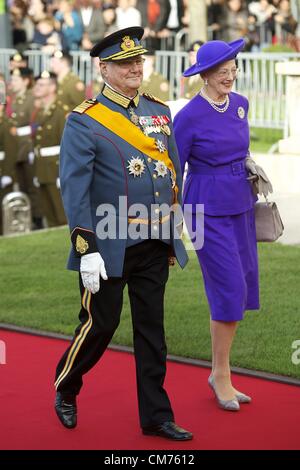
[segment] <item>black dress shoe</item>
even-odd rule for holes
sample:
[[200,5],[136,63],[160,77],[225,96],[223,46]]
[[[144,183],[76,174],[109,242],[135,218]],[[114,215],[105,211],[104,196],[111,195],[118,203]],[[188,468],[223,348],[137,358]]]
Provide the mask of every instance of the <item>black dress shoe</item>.
[[158,436],[173,440],[179,440],[181,441],[190,440],[193,438],[193,434],[181,428],[174,423],[175,422],[167,421],[157,425],[147,426],[142,428],[143,435],[149,435]]
[[56,413],[59,419],[63,425],[67,428],[75,428],[77,424],[77,415],[76,396],[64,396],[59,392],[57,392],[55,402],[55,407]]

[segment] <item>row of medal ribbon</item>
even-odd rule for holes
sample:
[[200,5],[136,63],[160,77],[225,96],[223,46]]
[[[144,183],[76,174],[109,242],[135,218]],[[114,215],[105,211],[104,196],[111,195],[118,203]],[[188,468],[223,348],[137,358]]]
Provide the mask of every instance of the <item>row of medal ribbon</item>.
[[131,120],[135,125],[139,125],[142,127],[144,135],[148,135],[152,133],[162,133],[169,136],[171,133],[169,125],[170,120],[168,116],[164,115],[158,116],[139,116],[135,113],[133,109],[130,109]]

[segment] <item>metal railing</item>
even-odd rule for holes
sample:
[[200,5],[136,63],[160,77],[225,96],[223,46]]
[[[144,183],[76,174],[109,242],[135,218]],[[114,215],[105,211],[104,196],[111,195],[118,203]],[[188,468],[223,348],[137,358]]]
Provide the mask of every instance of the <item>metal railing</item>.
[[[285,129],[286,123],[286,118],[285,114],[286,106],[286,77],[275,74],[275,65],[277,62],[293,60],[300,60],[300,53],[241,53],[238,57],[238,66],[240,70],[235,86],[235,90],[248,98],[250,103],[249,112],[249,121],[251,126]],[[170,99],[178,99],[180,95],[182,73],[188,66],[188,54],[184,52],[157,51],[156,70],[163,74],[170,82]]]
[[[240,71],[235,87],[236,91],[248,97],[250,102],[249,115],[249,121],[252,126],[285,129],[286,91],[286,78],[275,73],[275,64],[280,61],[300,60],[300,53],[253,53],[239,53],[238,64]],[[171,51],[156,51],[156,70],[164,76],[170,82],[170,99],[172,100],[180,98],[182,74],[189,64],[187,52]],[[78,51],[73,51],[73,70],[85,84],[89,84],[97,73],[94,69],[88,52]],[[49,67],[49,56],[40,51],[30,50],[25,52],[29,59],[29,65],[37,76],[44,69]],[[0,49],[0,69],[9,79],[9,57],[16,51],[12,49]]]

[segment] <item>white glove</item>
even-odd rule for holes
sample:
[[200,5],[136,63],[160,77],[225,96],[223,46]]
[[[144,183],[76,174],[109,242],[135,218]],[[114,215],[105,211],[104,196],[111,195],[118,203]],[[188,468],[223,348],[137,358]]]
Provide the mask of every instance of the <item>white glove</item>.
[[268,194],[273,192],[273,188],[271,183],[263,169],[263,168],[256,164],[254,160],[250,157],[247,157],[245,161],[245,165],[250,174],[247,179],[252,183],[253,187],[253,191],[255,195],[259,194],[260,195],[264,195],[266,198]]
[[87,290],[93,294],[99,291],[100,287],[100,275],[104,281],[108,279],[105,267],[104,261],[99,252],[96,252],[81,256],[80,270],[82,281],[84,286]]
[[2,189],[3,189],[12,183],[13,180],[12,179],[10,176],[5,175],[1,177],[0,182],[1,184],[0,185]]
[[34,162],[35,156],[35,155],[33,151],[31,151],[30,153],[29,151],[28,157],[28,161],[31,166]]
[[56,181],[56,186],[59,190],[60,188],[60,178],[57,178]]
[[40,188],[40,184],[39,182],[38,177],[34,176],[33,179],[33,183],[34,187],[38,188],[39,186]]

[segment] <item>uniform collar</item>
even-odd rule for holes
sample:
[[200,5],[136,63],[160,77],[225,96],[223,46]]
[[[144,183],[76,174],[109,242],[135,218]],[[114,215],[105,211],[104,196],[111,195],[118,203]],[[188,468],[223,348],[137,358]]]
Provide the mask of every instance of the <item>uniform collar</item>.
[[134,98],[130,98],[120,93],[115,90],[109,85],[105,83],[102,93],[105,97],[114,102],[127,109],[128,107],[133,105],[137,107],[139,103],[140,96],[138,92]]

